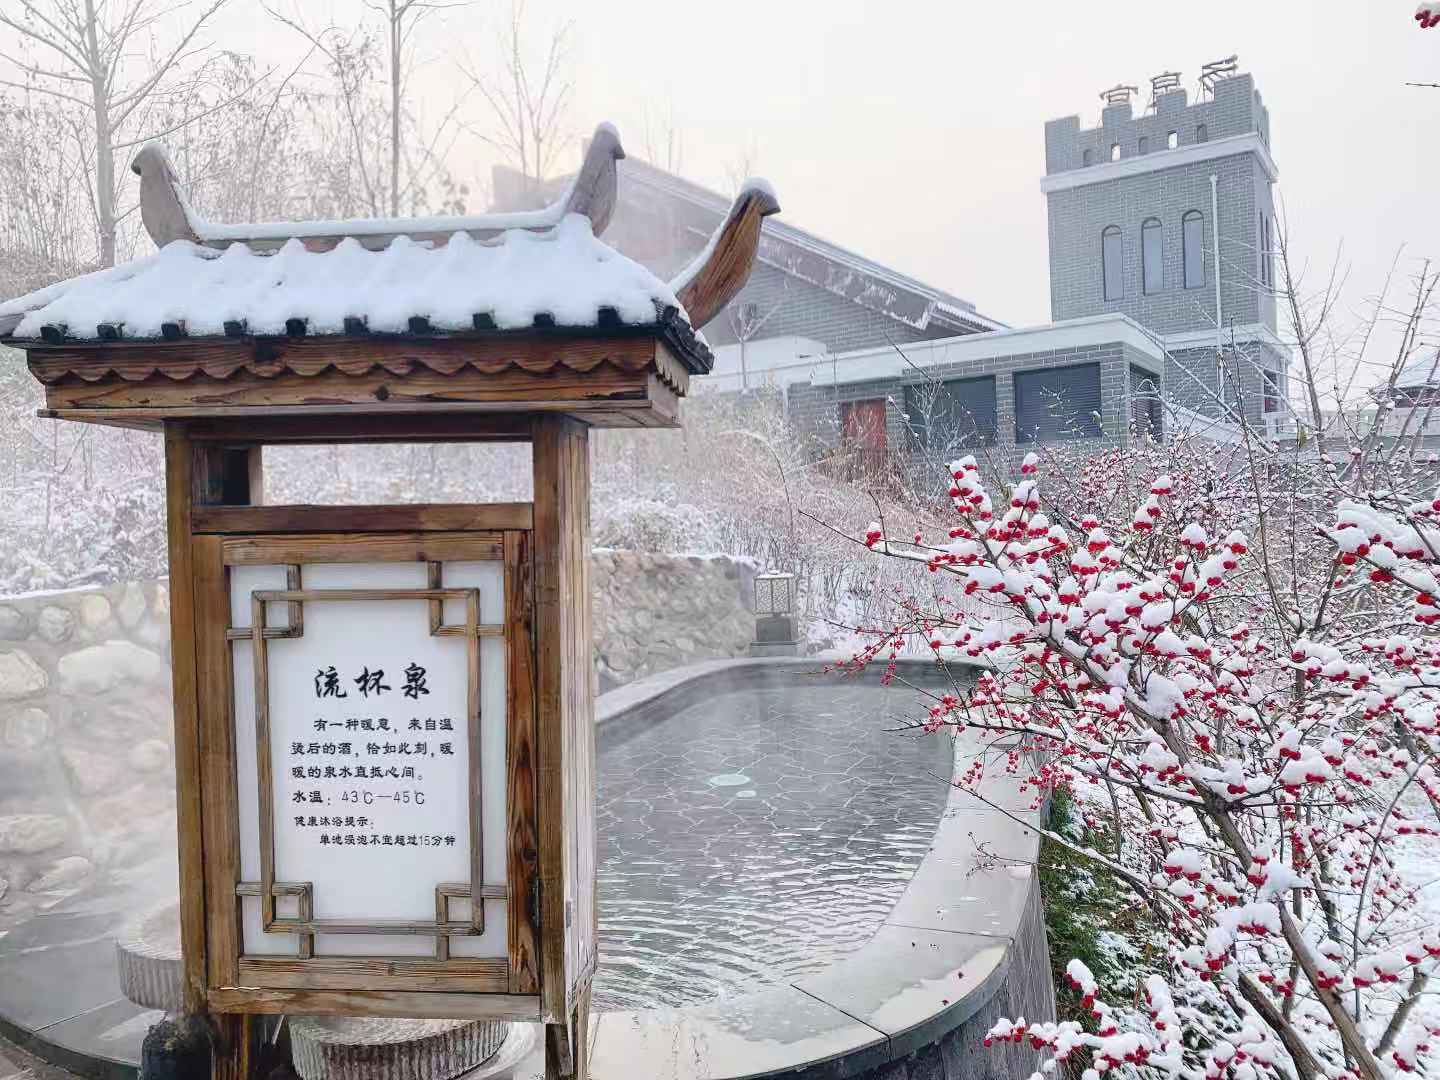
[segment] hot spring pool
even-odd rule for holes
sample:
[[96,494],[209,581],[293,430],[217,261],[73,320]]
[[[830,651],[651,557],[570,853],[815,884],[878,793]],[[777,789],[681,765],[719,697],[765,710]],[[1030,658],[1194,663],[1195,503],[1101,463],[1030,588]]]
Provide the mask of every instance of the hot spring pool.
[[[714,692],[703,676],[688,675],[673,707],[620,706],[599,729],[600,957],[593,1002],[600,1010],[639,1010],[657,1020],[678,1007],[715,1003],[718,1007],[818,972],[867,945],[881,927],[930,848],[948,798],[952,750],[949,738],[896,732],[920,707],[914,689],[806,676],[764,666],[724,672]],[[111,866],[89,886],[30,916],[0,922],[0,1029],[31,1040],[50,1061],[137,1063],[142,1036],[156,1015],[119,999],[114,934],[136,914],[174,899],[173,853],[156,851],[129,864]],[[748,689],[725,691],[738,679],[754,680]]]
[[893,907],[931,843],[950,790],[951,746],[944,735],[919,736],[891,730],[916,714],[914,690],[842,683],[832,677],[807,685],[719,693],[615,742],[601,740],[598,793],[600,962],[594,986],[595,1007],[607,1010],[684,1006],[746,993],[823,968],[869,941]]

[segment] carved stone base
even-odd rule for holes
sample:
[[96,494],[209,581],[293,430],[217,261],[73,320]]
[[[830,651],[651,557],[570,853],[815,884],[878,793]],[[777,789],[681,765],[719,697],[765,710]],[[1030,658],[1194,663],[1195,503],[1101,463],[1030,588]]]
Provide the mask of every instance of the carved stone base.
[[141,916],[122,931],[116,941],[118,969],[122,994],[136,1005],[177,1013],[182,1007],[182,972],[178,904],[170,904]]
[[294,1065],[303,1080],[451,1080],[485,1063],[500,1049],[512,1027],[506,1022],[327,1017],[290,1017],[289,1026]]

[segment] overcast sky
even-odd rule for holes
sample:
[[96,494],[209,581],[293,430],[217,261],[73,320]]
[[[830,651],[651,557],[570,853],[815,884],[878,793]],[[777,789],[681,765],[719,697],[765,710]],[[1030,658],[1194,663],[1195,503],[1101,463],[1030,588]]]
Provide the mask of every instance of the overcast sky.
[[[1406,80],[1440,81],[1440,30],[1420,31],[1412,20],[1414,0],[1210,0],[1204,5],[1115,0],[1057,3],[889,0],[734,0],[701,4],[679,0],[530,0],[528,19],[538,34],[559,19],[574,23],[576,95],[569,122],[577,137],[601,120],[613,120],[632,151],[643,154],[645,118],[673,114],[683,140],[683,173],[721,189],[744,157],[776,186],[787,220],[974,302],[983,313],[1016,326],[1049,320],[1044,199],[1040,192],[1044,120],[1078,111],[1086,127],[1099,121],[1099,91],[1120,81],[1140,85],[1159,70],[1180,70],[1192,92],[1201,63],[1237,52],[1270,109],[1281,196],[1297,249],[1314,263],[1328,266],[1340,244],[1351,270],[1350,306],[1371,297],[1402,244],[1402,268],[1413,273],[1422,257],[1440,254],[1440,214],[1436,204],[1440,91],[1406,87]],[[461,91],[455,59],[483,56],[489,30],[509,0],[480,0],[468,8],[436,17],[421,38],[426,62],[414,86],[426,112],[439,115]],[[235,0],[211,37],[278,63],[297,54],[293,36],[266,23],[255,0]],[[314,22],[360,18],[361,0],[292,0]],[[472,137],[456,149],[461,171],[487,172],[490,153]],[[471,99],[466,114],[484,124],[483,103]]]

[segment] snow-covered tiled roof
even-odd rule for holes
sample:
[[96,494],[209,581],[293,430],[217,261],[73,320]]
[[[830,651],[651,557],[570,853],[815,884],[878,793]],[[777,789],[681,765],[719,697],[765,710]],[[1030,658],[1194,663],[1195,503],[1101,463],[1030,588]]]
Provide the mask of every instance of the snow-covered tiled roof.
[[299,319],[307,336],[354,333],[359,319],[369,333],[406,333],[421,319],[431,331],[516,330],[542,325],[572,328],[657,325],[667,308],[680,308],[673,290],[650,271],[596,239],[587,217],[569,213],[549,230],[509,229],[487,242],[458,231],[445,240],[414,240],[402,234],[382,250],[369,250],[351,237],[327,251],[310,250],[296,237],[274,252],[259,252],[239,241],[222,250],[185,241],[172,241],[156,254],[47,288],[0,305],[0,331],[11,321],[15,339],[37,339],[47,327],[69,339],[153,339],[179,332],[192,337],[294,333]]
[[1440,384],[1440,355],[1432,353],[1406,365],[1396,377],[1395,386],[1401,389],[1429,388]]

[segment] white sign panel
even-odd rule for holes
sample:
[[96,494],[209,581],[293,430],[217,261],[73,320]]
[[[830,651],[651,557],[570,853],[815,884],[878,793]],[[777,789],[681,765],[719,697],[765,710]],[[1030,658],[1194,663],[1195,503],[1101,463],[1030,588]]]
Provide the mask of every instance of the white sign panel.
[[[391,922],[434,923],[437,885],[472,883],[472,817],[484,811],[484,877],[489,884],[503,883],[504,741],[503,640],[431,633],[430,600],[419,598],[342,598],[338,590],[404,591],[426,588],[424,564],[310,564],[303,567],[303,631],[297,636],[266,639],[263,695],[268,717],[273,878],[278,883],[309,883],[315,922],[365,925],[378,929]],[[256,823],[262,797],[258,771],[253,640],[236,641],[234,677],[243,877],[259,881],[265,839]],[[321,933],[315,937],[315,955],[429,955],[435,947],[430,935]],[[479,622],[500,621],[504,582],[499,564],[454,564],[445,581],[447,589],[477,589]],[[283,567],[236,567],[231,575],[232,626],[249,626],[253,593],[286,591]],[[258,897],[244,898],[244,952],[290,954],[296,935],[262,930]],[[458,955],[503,954],[503,921],[487,901],[484,937],[451,939]],[[481,717],[482,806],[471,802],[470,678],[476,678]],[[466,624],[466,601],[451,598],[443,603],[443,621],[452,627]],[[278,630],[289,626],[286,602],[267,604],[265,626]],[[447,921],[470,921],[472,904],[458,897],[447,905]],[[297,917],[296,905],[282,894],[275,905],[280,920]],[[471,674],[471,648],[478,648],[478,669]]]
[[[268,642],[276,879],[312,882],[316,920],[434,920],[436,883],[470,881],[467,649],[465,638],[430,635],[427,600],[307,601],[303,637]],[[305,588],[323,590],[322,567],[316,567]]]

